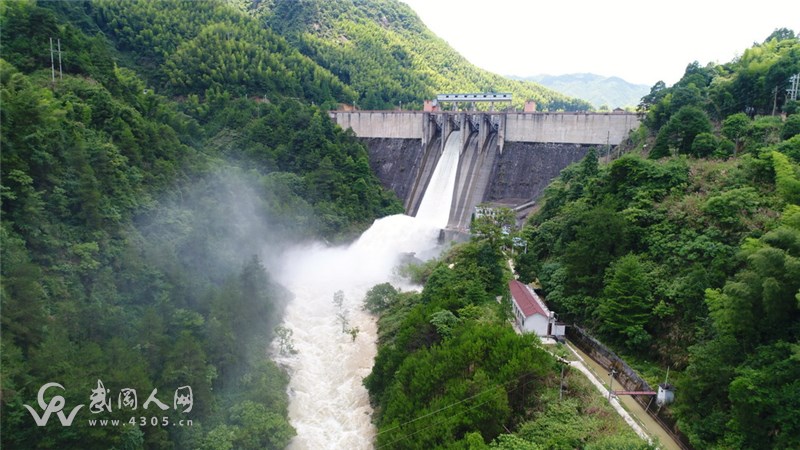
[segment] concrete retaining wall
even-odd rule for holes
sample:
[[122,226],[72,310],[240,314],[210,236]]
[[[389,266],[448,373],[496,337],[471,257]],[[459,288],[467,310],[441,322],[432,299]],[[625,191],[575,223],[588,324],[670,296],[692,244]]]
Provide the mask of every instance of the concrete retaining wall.
[[[567,337],[583,351],[608,370],[612,369],[618,371],[616,379],[625,390],[634,391],[654,391],[654,389],[643,379],[623,360],[617,356],[617,355],[578,326],[572,325],[567,328]],[[651,398],[650,396],[636,396],[637,401],[646,407]]]

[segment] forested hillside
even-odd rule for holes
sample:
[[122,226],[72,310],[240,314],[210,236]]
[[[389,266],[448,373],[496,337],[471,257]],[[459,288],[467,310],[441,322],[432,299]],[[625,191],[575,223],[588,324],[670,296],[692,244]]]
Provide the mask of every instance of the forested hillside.
[[447,43],[427,29],[410,7],[396,0],[382,0],[366,2],[351,0],[330,1],[320,0],[276,0],[251,3],[251,13],[263,20],[321,66],[326,68],[358,93],[357,106],[363,109],[389,109],[399,107],[421,109],[423,100],[432,99],[440,93],[487,92],[512,92],[515,97],[514,106],[521,107],[525,100],[535,100],[540,110],[587,110],[592,107],[588,102],[567,96],[534,83],[511,80],[478,68],[470,63],[450,47]]
[[[295,433],[286,416],[286,374],[266,357],[267,344],[290,295],[269,274],[270,259],[285,242],[313,237],[337,240],[348,238],[380,216],[403,210],[396,198],[383,190],[369,168],[366,150],[353,136],[336,128],[318,105],[334,105],[355,95],[350,88],[244,13],[218,2],[48,2],[0,2],[0,100],[2,104],[2,341],[2,447],[7,448],[283,448]],[[39,388],[52,381],[66,389],[51,388],[46,396],[64,395],[68,414],[76,404],[85,404],[70,428],[61,426],[53,412],[50,426],[38,428],[23,404],[35,406]],[[152,393],[170,408],[133,411],[119,406],[117,396],[125,387],[137,390],[140,409]],[[173,409],[173,392],[182,385],[194,390],[191,413]],[[90,414],[90,397],[101,382],[108,391],[108,402],[91,402],[102,414]],[[123,420],[119,426],[91,426],[86,418]],[[62,51],[51,70],[50,37]],[[127,420],[139,415],[156,417],[160,425]],[[192,426],[176,426],[181,419],[192,419]]]
[[544,204],[523,230],[529,250],[518,262],[521,279],[539,282],[548,300],[562,316],[588,328],[638,366],[655,382],[661,382],[669,366],[671,379],[678,382],[677,401],[673,409],[681,429],[697,448],[777,449],[800,447],[800,402],[800,223],[800,103],[789,98],[790,77],[800,72],[800,42],[792,30],[781,29],[724,66],[690,64],[681,80],[670,88],[658,83],[639,105],[645,125],[634,138],[634,150],[608,164],[599,164],[595,153],[568,169],[548,188]]
[[510,315],[507,280],[511,277],[503,249],[511,244],[501,228],[513,222],[513,215],[503,214],[494,219],[484,216],[473,224],[474,235],[470,242],[456,245],[440,259],[410,269],[413,278],[424,285],[422,292],[399,292],[387,283],[373,287],[365,297],[365,307],[379,316],[379,350],[372,373],[364,380],[376,409],[378,432],[376,446],[401,449],[456,448],[482,449],[623,448],[635,450],[654,448],[630,430],[579,371],[567,370],[563,381],[564,393],[559,393],[562,381],[558,374],[563,368],[534,335],[518,335],[509,324]]

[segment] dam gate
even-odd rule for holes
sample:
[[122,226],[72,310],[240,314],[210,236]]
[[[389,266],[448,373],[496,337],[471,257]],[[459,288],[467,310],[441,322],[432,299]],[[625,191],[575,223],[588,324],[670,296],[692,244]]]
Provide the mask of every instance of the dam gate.
[[[486,203],[519,209],[520,219],[524,217],[549,183],[567,166],[582,159],[592,147],[609,150],[623,142],[640,123],[639,117],[632,113],[470,111],[440,111],[330,111],[331,118],[344,129],[350,128],[368,147],[371,166],[385,187],[392,190],[403,200],[407,215],[415,215],[432,173],[452,132],[458,130],[461,151],[448,229],[467,232],[475,206]],[[468,97],[457,101],[470,102],[475,100]]]

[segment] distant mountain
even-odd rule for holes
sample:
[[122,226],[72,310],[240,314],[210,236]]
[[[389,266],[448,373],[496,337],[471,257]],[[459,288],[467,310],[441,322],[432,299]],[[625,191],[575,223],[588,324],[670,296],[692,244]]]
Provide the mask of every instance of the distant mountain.
[[544,86],[567,95],[577,97],[589,101],[596,109],[606,105],[610,110],[618,107],[635,106],[639,103],[641,98],[649,93],[650,86],[643,84],[636,84],[630,83],[618,77],[606,77],[599,75],[587,73],[555,75],[540,75],[525,77],[511,77],[509,78],[536,82]]

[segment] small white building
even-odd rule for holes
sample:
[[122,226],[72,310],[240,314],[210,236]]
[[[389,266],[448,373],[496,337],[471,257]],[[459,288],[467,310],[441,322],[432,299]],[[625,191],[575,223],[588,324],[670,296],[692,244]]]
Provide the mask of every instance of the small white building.
[[559,337],[565,335],[565,324],[557,322],[555,313],[549,310],[545,304],[532,288],[516,280],[511,280],[509,283],[513,311],[517,325],[523,333],[536,333],[539,337],[552,336]]

